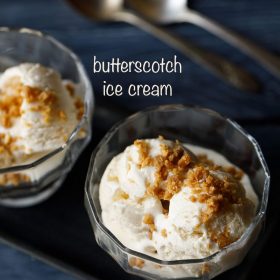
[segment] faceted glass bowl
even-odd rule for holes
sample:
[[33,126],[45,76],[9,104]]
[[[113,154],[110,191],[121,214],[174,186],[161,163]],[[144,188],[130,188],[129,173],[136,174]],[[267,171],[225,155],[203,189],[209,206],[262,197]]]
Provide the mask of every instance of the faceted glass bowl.
[[[167,105],[148,109],[135,114],[114,126],[105,136],[93,152],[88,172],[85,190],[85,203],[94,232],[97,243],[116,260],[121,267],[127,272],[150,279],[210,279],[240,263],[256,239],[262,226],[267,206],[270,180],[269,171],[259,146],[255,140],[235,122],[223,117],[217,113],[207,109],[178,105]],[[120,153],[137,138],[155,138],[161,135],[168,139],[177,139],[183,143],[189,143],[213,149],[222,154],[230,161],[245,171],[249,176],[255,191],[259,198],[259,205],[257,213],[252,222],[240,239],[207,258],[167,261],[163,261],[132,250],[123,245],[103,224],[99,199],[99,184],[106,167],[113,157]]]
[[[60,187],[64,180],[67,174],[71,169],[78,157],[89,141],[91,137],[91,120],[93,109],[94,98],[90,82],[83,66],[75,54],[55,39],[38,31],[27,29],[12,30],[3,26],[0,30],[0,72],[2,72],[7,68],[25,62],[38,63],[56,70],[61,74],[62,78],[73,81],[78,87],[79,92],[84,100],[84,114],[80,121],[62,146],[37,159],[33,162],[23,163],[23,165],[19,165],[6,168],[0,168],[0,178],[5,178],[2,176],[20,176],[23,174],[32,174],[32,180],[29,182],[20,182],[19,185],[11,184],[8,186],[0,185],[0,205],[17,207],[28,206],[38,203],[46,199]],[[85,137],[81,137],[82,131],[86,133]]]

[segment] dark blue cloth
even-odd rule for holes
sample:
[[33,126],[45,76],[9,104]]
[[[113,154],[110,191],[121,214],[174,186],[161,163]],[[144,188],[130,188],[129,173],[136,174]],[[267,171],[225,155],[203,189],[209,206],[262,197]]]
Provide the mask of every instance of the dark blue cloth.
[[14,280],[18,279],[35,280],[41,279],[48,280],[54,280],[52,279],[61,280],[71,280],[75,278],[58,270],[54,269],[54,268],[15,249],[3,244],[0,244],[0,262],[1,260],[0,269],[0,279],[7,280]]
[[[52,35],[75,51],[80,57],[85,65],[94,87],[97,103],[111,103],[133,111],[157,104],[172,103],[187,103],[205,106],[216,110],[232,118],[243,118],[258,119],[280,117],[280,82],[268,73],[252,60],[227,44],[204,31],[188,24],[175,25],[168,27],[173,31],[187,38],[208,49],[224,55],[233,61],[240,64],[257,76],[262,83],[263,89],[261,93],[257,95],[240,92],[217,79],[200,67],[148,34],[132,26],[122,23],[94,23],[80,16],[62,0],[51,0],[47,1],[39,0],[0,0],[0,26],[19,27],[23,26],[41,30]],[[235,30],[270,50],[279,53],[280,49],[280,1],[276,0],[233,0],[229,1],[217,0],[197,0],[191,2],[191,7]],[[104,60],[119,57],[126,60],[154,60],[162,57],[169,58],[176,54],[183,64],[183,74],[141,75],[133,73],[129,74],[100,74],[92,75],[92,62],[94,54]],[[0,245],[0,279],[71,279],[71,277],[4,245]],[[174,97],[155,98],[149,97],[102,97],[101,85],[103,80],[113,83],[120,83],[125,86],[131,83],[141,83],[154,84],[166,82],[173,84]],[[276,147],[275,140],[266,139],[265,135],[273,135],[272,131],[276,127],[269,126],[265,132],[258,134],[262,143],[270,146],[269,141],[274,141],[272,147]],[[279,168],[279,161],[276,157],[270,159],[274,164],[274,169]],[[279,137],[279,126],[277,132]]]

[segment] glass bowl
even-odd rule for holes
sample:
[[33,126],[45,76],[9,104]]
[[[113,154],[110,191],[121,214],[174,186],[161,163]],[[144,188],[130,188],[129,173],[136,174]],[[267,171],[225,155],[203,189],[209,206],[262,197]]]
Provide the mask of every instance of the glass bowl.
[[[59,72],[63,79],[71,80],[77,85],[79,92],[84,101],[84,113],[80,121],[62,146],[44,155],[32,162],[24,163],[21,165],[13,166],[6,168],[0,168],[0,204],[5,206],[20,207],[34,205],[46,199],[59,188],[80,154],[91,138],[91,119],[93,111],[93,95],[92,88],[84,68],[80,61],[75,54],[55,39],[38,31],[28,29],[24,28],[16,30],[3,27],[0,30],[0,72],[2,72],[7,68],[24,62],[39,63],[47,67],[51,67]],[[11,178],[8,185],[1,183],[2,178]],[[28,176],[31,180],[25,180]]]
[[[150,279],[210,279],[240,263],[256,239],[263,223],[266,210],[269,190],[270,178],[269,171],[260,148],[255,139],[242,129],[238,124],[231,120],[223,117],[217,113],[208,109],[179,105],[167,105],[148,109],[135,114],[114,126],[105,136],[93,152],[88,172],[85,189],[85,204],[94,232],[97,243],[116,260],[119,265],[127,272]],[[223,155],[230,161],[244,170],[249,176],[254,189],[258,196],[260,201],[257,213],[252,222],[240,239],[207,258],[167,261],[163,261],[132,250],[123,245],[103,224],[101,216],[101,209],[99,201],[99,183],[106,167],[113,157],[120,153],[137,138],[155,138],[161,135],[168,139],[177,139],[183,143],[188,143],[198,145],[215,150]]]

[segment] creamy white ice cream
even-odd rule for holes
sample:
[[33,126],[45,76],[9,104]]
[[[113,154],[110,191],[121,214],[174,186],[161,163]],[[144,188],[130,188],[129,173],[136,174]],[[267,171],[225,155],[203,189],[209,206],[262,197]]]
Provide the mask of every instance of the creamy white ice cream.
[[[223,156],[215,151],[188,144],[184,145],[159,138],[136,141],[123,152],[112,159],[105,171],[100,184],[99,196],[102,210],[102,217],[104,224],[125,246],[136,251],[147,254],[162,260],[177,260],[207,257],[240,238],[254,217],[258,203],[258,199],[252,187],[248,176],[235,167]],[[186,276],[186,270],[176,267],[175,271],[171,269],[170,273],[176,278],[176,271]],[[191,267],[187,267],[188,273]],[[194,269],[196,274],[200,273]]]
[[[63,81],[59,73],[52,69],[43,66],[39,64],[25,63],[9,68],[0,76],[0,168],[7,167],[14,165],[29,163],[41,157],[45,154],[62,146],[78,123],[83,109],[83,103],[75,89],[75,85],[70,81]],[[47,168],[55,168],[63,158],[63,154],[56,158]],[[49,170],[40,170],[41,174],[47,173]],[[34,171],[37,179],[41,175]],[[32,176],[32,172],[27,172],[28,176]]]

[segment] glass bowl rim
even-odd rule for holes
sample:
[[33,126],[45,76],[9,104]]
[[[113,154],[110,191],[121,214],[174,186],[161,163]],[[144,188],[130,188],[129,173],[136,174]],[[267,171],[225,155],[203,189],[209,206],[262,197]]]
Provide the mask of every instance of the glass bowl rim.
[[[243,241],[247,240],[264,218],[266,212],[268,200],[270,184],[270,173],[266,162],[260,147],[254,137],[252,136],[237,123],[229,118],[223,116],[214,110],[194,105],[171,104],[165,105],[153,106],[137,112],[122,120],[113,125],[109,131],[105,135],[98,144],[92,153],[85,184],[85,203],[89,216],[92,216],[97,227],[102,231],[104,235],[112,241],[122,252],[141,259],[165,266],[175,265],[198,264],[202,264],[206,262],[209,262],[239,247],[239,246]],[[264,171],[265,177],[264,188],[262,194],[262,199],[260,202],[260,207],[254,218],[248,227],[239,239],[215,253],[203,258],[177,260],[165,261],[128,248],[119,241],[105,226],[102,221],[98,216],[98,212],[90,192],[90,184],[95,158],[101,148],[121,126],[149,112],[166,111],[176,111],[189,109],[190,108],[200,111],[203,111],[221,118],[247,138],[252,144]]]
[[[23,171],[28,169],[33,168],[48,160],[64,150],[73,143],[75,137],[85,123],[91,119],[95,102],[95,100],[92,87],[88,77],[85,69],[81,61],[75,53],[63,44],[53,37],[49,35],[38,30],[23,27],[19,28],[13,28],[1,26],[0,29],[0,33],[11,32],[21,34],[26,34],[34,36],[43,38],[53,44],[58,48],[65,52],[72,58],[75,63],[77,70],[80,75],[82,84],[85,86],[85,96],[89,96],[89,100],[90,102],[89,106],[85,106],[84,114],[65,142],[59,147],[55,149],[50,151],[46,154],[38,159],[30,163],[26,164],[22,164],[14,165],[10,167],[0,168],[0,174]],[[89,131],[89,136],[91,135],[91,131]]]

